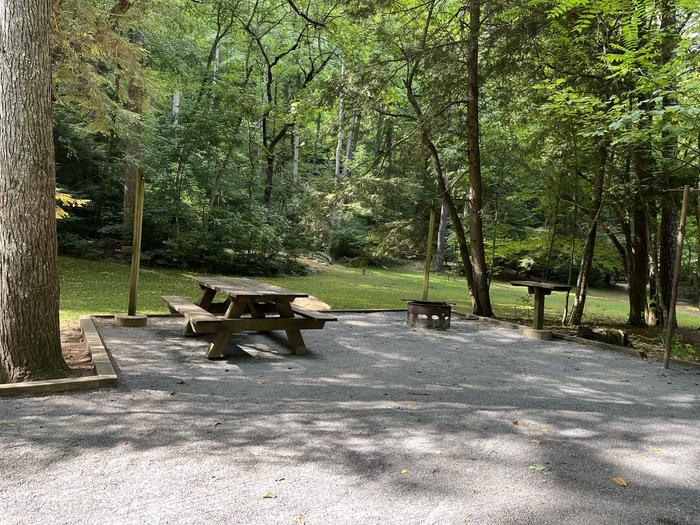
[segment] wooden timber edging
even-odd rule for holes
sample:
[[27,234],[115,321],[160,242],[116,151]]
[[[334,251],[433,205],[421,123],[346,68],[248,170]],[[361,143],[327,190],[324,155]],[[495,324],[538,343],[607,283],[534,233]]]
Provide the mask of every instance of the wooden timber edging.
[[65,378],[4,384],[0,384],[0,397],[36,394],[57,393],[62,392],[116,387],[119,380],[91,316],[86,315],[80,317],[80,326],[84,336],[85,342],[91,354],[95,369],[97,375],[72,378]]
[[[614,345],[607,343],[586,339],[554,331],[553,332],[553,338],[577,343],[584,345],[617,352],[644,359],[661,362],[664,360],[660,357],[652,356],[633,348]],[[452,314],[463,319],[471,319],[494,324],[501,327],[520,330],[524,325],[502,320],[457,312],[453,310]],[[700,369],[700,362],[689,361],[675,358],[671,358],[671,363],[680,367],[691,367]]]

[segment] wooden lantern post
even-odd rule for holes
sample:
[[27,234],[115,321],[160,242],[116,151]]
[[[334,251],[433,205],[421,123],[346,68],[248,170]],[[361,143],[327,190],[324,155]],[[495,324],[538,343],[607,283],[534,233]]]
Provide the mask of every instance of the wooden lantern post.
[[118,326],[133,327],[146,326],[147,322],[147,315],[136,315],[137,303],[138,280],[140,265],[140,260],[142,229],[144,202],[145,191],[143,167],[138,167],[136,175],[132,246],[129,298],[127,315],[119,314],[115,315],[115,321]]

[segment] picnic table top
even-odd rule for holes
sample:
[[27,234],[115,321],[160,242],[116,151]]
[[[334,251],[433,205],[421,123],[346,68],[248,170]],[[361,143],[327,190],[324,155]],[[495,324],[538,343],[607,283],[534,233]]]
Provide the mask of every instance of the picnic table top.
[[303,297],[308,297],[307,293],[299,292],[268,284],[246,278],[239,278],[215,276],[214,277],[204,276],[195,276],[193,279],[203,287],[211,289],[229,296],[233,298],[241,297],[250,298],[260,297],[292,301],[296,298]]
[[517,286],[522,286],[532,288],[540,288],[555,291],[568,291],[573,287],[568,285],[556,283],[547,282],[529,281],[512,281],[510,285]]

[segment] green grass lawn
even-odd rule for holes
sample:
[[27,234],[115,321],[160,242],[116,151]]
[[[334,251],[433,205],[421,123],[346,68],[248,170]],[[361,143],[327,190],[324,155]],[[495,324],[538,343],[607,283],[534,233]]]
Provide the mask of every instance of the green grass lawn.
[[[405,269],[367,269],[364,276],[361,269],[338,266],[322,267],[319,273],[307,276],[261,279],[271,283],[309,293],[337,308],[403,308],[405,304],[402,299],[419,298],[422,290],[422,273]],[[63,328],[76,325],[81,314],[108,314],[126,311],[128,298],[129,266],[123,263],[108,261],[96,261],[61,257],[59,261],[61,282],[61,320]],[[199,288],[189,277],[192,273],[184,271],[141,269],[138,308],[140,312],[153,313],[166,311],[160,300],[160,295],[181,295],[194,299],[199,298]],[[592,290],[587,298],[586,323],[624,323],[627,316],[627,299],[624,291]],[[490,291],[496,316],[510,318],[530,318],[532,300],[524,288],[516,288],[507,283],[494,282]],[[470,308],[465,279],[431,275],[430,299],[454,302],[458,311],[469,312]],[[557,324],[563,312],[565,293],[554,293],[546,299],[546,317]],[[696,310],[687,305],[682,305],[679,310],[679,325],[696,328],[700,323]]]

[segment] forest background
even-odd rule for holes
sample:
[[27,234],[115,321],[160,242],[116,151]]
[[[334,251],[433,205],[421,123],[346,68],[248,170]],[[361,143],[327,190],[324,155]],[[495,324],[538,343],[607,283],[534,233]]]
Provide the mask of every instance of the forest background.
[[[136,172],[143,166],[147,180],[143,259],[146,265],[245,275],[299,274],[307,271],[299,256],[346,261],[357,266],[386,266],[424,257],[430,206],[437,205],[436,268],[443,271],[445,261],[467,278],[474,312],[491,316],[490,281],[532,276],[578,285],[567,320],[577,325],[583,319],[587,287],[627,283],[630,325],[661,324],[668,313],[680,194],[672,190],[700,183],[700,99],[697,0],[418,1],[168,0],[152,1],[55,0],[53,45],[54,120],[59,206],[59,249],[62,254],[97,259],[120,257],[120,247],[130,244]],[[700,201],[693,201],[682,267],[685,294],[697,298],[700,284]]]

